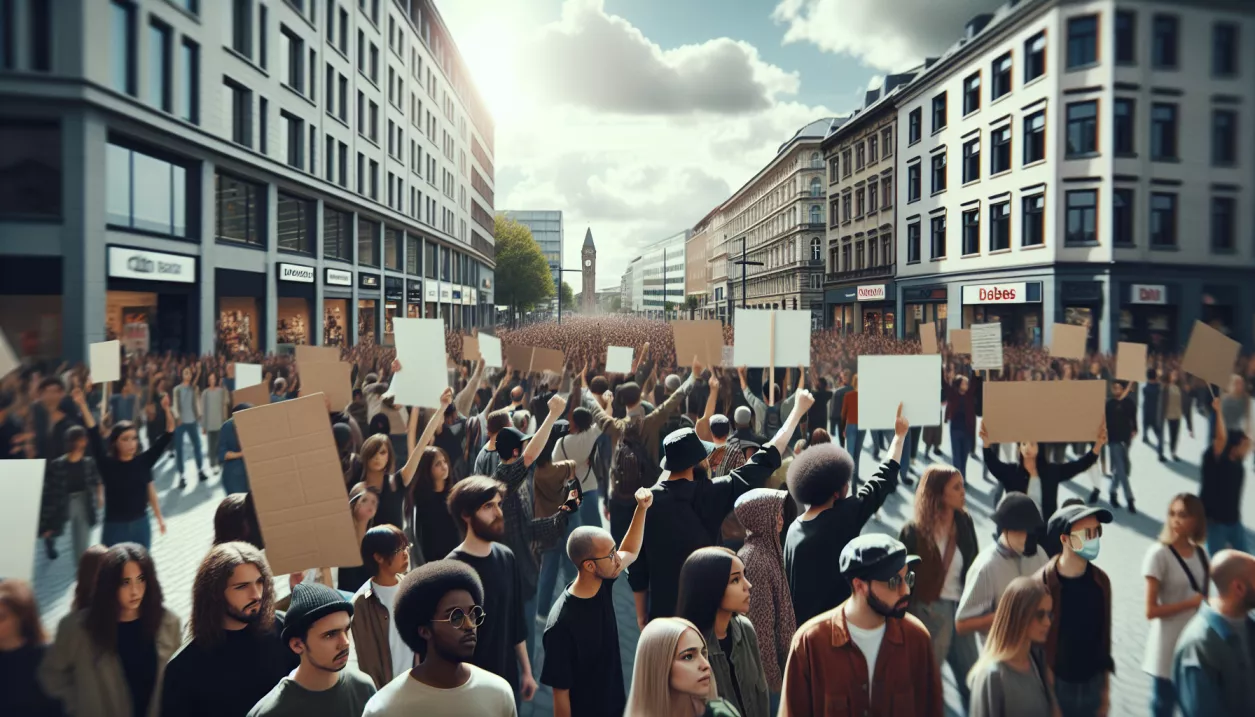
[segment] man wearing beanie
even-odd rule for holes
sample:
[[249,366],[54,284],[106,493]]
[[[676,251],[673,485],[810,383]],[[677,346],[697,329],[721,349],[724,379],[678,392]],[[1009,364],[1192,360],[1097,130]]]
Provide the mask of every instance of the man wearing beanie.
[[848,495],[855,463],[845,450],[832,443],[813,446],[794,459],[786,477],[789,492],[802,514],[789,526],[784,545],[784,561],[795,613],[799,624],[842,603],[851,597],[851,586],[836,570],[837,557],[848,543],[861,533],[864,526],[896,488],[899,463],[909,425],[899,405],[889,458],[878,470],[874,477],[859,487],[856,495]]
[[292,674],[285,677],[247,713],[249,717],[360,717],[376,690],[370,678],[354,669],[346,669],[349,658],[349,632],[354,608],[338,591],[319,583],[303,583],[294,586],[282,636],[290,650],[300,656],[300,664]]
[[993,514],[993,520],[999,532],[996,541],[983,547],[973,561],[968,571],[963,593],[957,607],[955,629],[958,636],[976,632],[978,645],[981,649],[993,622],[998,599],[1014,578],[1033,574],[1046,565],[1049,556],[1035,545],[1038,532],[1044,527],[1044,522],[1033,500],[1025,493],[1013,492],[1005,495],[999,502]]

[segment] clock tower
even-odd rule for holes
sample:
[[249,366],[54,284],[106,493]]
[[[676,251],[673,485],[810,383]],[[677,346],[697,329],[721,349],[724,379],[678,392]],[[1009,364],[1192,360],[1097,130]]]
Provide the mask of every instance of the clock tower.
[[587,228],[581,251],[582,287],[582,301],[581,312],[588,314],[595,313],[597,306],[595,283],[596,257],[596,250],[590,228]]

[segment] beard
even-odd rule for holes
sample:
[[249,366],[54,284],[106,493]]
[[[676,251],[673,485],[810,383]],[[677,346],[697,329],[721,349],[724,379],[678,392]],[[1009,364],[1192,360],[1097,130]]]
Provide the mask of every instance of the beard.
[[[226,607],[227,614],[233,619],[246,624],[250,625],[260,620],[263,611],[260,609],[261,601],[258,601],[247,604],[241,611],[228,604]],[[255,612],[249,613],[248,611],[254,608],[258,608]]]
[[504,536],[504,519],[500,518],[490,523],[481,521],[476,514],[471,517],[471,529],[475,536],[486,541],[500,541]]
[[318,661],[311,658],[311,662],[316,667],[327,672],[339,672],[349,665],[347,659],[341,664],[336,665],[338,661],[349,656],[349,651],[345,650],[335,656],[331,663],[326,665],[322,664]]
[[904,598],[894,605],[890,606],[882,601],[869,591],[867,596],[869,607],[879,615],[885,618],[893,618],[900,619],[905,616],[909,602],[908,598]]

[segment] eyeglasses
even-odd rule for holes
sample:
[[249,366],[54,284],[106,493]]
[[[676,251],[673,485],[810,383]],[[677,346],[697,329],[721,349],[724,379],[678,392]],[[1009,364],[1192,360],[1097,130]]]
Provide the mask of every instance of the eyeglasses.
[[408,551],[410,546],[406,544],[397,548],[390,553],[390,557],[394,557]]
[[484,622],[486,615],[482,608],[476,604],[471,610],[469,614],[464,611],[460,608],[454,608],[447,619],[441,619],[433,618],[432,622],[448,622],[454,629],[460,629],[464,627],[469,619],[471,627],[479,627]]
[[890,589],[896,591],[905,582],[908,588],[913,588],[916,580],[916,574],[912,571],[908,571],[905,576],[895,575],[884,581]]
[[1089,528],[1082,531],[1074,532],[1070,533],[1070,535],[1084,541],[1096,539],[1102,537],[1102,528],[1100,524],[1099,526],[1093,528]]
[[593,558],[587,558],[589,559],[594,561],[594,562],[602,560],[616,559],[617,560],[619,556],[619,546],[615,545],[612,549],[611,553],[605,556]]

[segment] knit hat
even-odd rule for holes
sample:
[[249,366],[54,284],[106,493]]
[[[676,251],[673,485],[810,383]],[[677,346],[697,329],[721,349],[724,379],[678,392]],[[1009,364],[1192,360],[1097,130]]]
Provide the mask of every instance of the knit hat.
[[751,410],[746,406],[740,406],[735,409],[733,418],[736,426],[739,427],[748,427],[753,416]]
[[1009,492],[999,501],[992,516],[994,524],[1001,530],[1011,530],[1032,532],[1043,526],[1044,522],[1036,505],[1027,494],[1016,492]]
[[681,384],[680,376],[673,374],[666,376],[665,382],[665,386],[668,391],[674,391],[678,389]]
[[337,590],[320,583],[301,583],[292,588],[290,606],[284,617],[284,626],[281,636],[285,643],[291,638],[303,636],[310,626],[321,618],[339,611],[347,612],[351,617],[354,611],[351,603],[345,600]]

